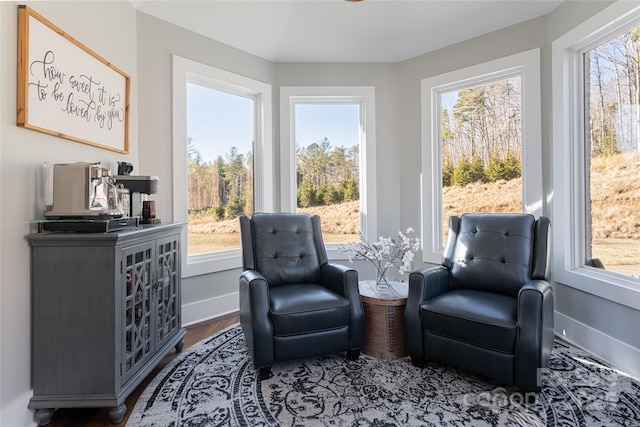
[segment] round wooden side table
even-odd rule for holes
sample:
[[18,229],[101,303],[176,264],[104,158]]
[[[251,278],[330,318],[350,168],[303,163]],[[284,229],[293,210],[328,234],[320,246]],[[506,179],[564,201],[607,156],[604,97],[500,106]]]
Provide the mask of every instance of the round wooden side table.
[[371,356],[384,359],[394,359],[406,356],[404,341],[403,319],[408,293],[408,283],[392,281],[388,290],[378,290],[375,281],[371,280],[359,281],[359,289],[364,310],[365,322],[364,353]]

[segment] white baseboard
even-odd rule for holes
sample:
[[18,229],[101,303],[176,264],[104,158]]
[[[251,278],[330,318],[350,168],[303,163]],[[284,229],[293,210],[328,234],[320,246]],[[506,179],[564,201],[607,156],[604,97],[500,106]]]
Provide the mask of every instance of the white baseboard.
[[182,325],[187,326],[237,311],[239,310],[239,292],[233,293],[188,304],[182,305]]
[[16,399],[0,409],[0,426],[5,427],[31,427],[37,425],[33,417],[34,411],[27,408],[29,401],[33,395],[32,390],[20,396]]
[[556,312],[554,320],[555,322],[554,328],[556,334],[564,339],[568,342],[596,356],[609,362],[620,370],[637,378],[640,378],[640,350],[563,314]]

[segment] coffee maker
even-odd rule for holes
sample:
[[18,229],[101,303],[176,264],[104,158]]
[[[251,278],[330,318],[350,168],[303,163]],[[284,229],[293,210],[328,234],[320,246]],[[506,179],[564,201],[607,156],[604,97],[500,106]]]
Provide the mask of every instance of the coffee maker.
[[119,218],[123,216],[123,209],[119,206],[116,188],[109,169],[101,167],[99,163],[78,162],[66,164],[45,164],[45,206],[44,217],[49,220],[60,219],[108,219]]
[[128,174],[133,171],[133,166],[129,163],[119,162],[118,171],[119,174],[114,177],[116,186],[119,187],[121,186],[129,191],[129,199],[130,203],[127,212],[127,207],[125,207],[125,213],[132,217],[141,217],[140,223],[159,223],[160,219],[150,218],[143,214],[143,204],[147,200],[147,196],[158,192],[159,180],[157,176],[140,175],[138,176]]

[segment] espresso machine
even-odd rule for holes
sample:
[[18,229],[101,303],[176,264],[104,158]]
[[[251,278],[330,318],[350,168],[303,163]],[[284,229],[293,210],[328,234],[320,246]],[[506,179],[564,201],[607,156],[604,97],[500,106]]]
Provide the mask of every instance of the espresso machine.
[[155,212],[153,215],[143,214],[143,206],[148,210],[152,202],[147,200],[147,196],[158,192],[159,180],[158,176],[138,175],[129,175],[133,171],[133,167],[130,163],[118,162],[118,175],[114,176],[116,187],[124,188],[129,191],[129,206],[125,208],[125,215],[133,217],[140,217],[140,223],[153,224],[162,222],[155,217]]
[[119,206],[116,188],[109,169],[101,167],[99,163],[78,162],[66,164],[45,164],[45,206],[44,217],[49,220],[79,219],[100,220],[119,218],[123,216],[124,210]]

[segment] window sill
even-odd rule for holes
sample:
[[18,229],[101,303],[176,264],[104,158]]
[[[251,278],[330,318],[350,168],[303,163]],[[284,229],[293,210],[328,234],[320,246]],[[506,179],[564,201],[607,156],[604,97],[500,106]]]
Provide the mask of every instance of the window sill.
[[235,250],[223,251],[218,253],[212,254],[193,255],[188,257],[185,264],[183,266],[182,277],[185,278],[219,272],[238,268],[242,268],[242,257],[241,250],[237,249]]
[[[238,268],[242,268],[242,254],[240,249],[236,249],[212,254],[193,255],[188,257],[185,265],[183,265],[182,277],[185,278],[196,276],[209,274]],[[339,245],[326,245],[327,256],[330,262],[335,262],[348,263],[348,259],[347,254],[339,250]]]
[[572,270],[559,269],[553,278],[556,283],[571,287],[590,294],[640,311],[640,279],[590,267],[582,267]]
[[341,245],[337,244],[327,244],[325,246],[329,262],[348,262],[348,258],[347,254],[339,249]]

